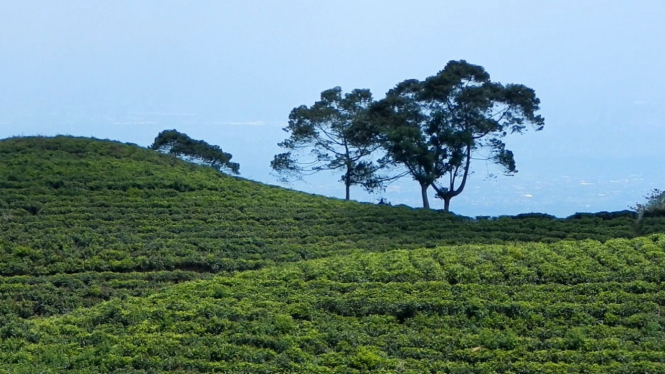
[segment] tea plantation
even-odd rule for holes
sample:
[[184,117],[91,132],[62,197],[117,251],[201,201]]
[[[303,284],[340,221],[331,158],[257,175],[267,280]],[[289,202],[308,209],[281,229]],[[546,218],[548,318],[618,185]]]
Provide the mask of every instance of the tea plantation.
[[0,141],[0,373],[362,373],[366,372],[439,373],[665,373],[665,329],[661,311],[665,305],[665,216],[645,217],[638,225],[632,212],[580,214],[564,219],[539,214],[475,219],[435,211],[349,202],[301,193],[232,177],[133,145],[71,137],[41,138],[10,138]]

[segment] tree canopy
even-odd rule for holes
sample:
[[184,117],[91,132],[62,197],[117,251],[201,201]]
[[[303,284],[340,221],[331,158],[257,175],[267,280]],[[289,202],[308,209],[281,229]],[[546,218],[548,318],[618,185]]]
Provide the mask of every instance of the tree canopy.
[[641,220],[644,215],[645,214],[658,211],[662,211],[665,212],[665,192],[658,189],[654,189],[645,196],[646,201],[643,203],[638,203],[634,206],[630,208],[634,209],[638,214],[638,220]]
[[[513,153],[507,149],[502,139],[509,133],[523,133],[529,125],[537,131],[543,129],[544,119],[537,114],[540,102],[533,90],[523,85],[515,84],[504,85],[490,80],[490,76],[483,67],[461,60],[449,62],[441,72],[422,81],[412,79],[401,82],[387,93],[386,97],[374,105],[371,111],[373,121],[379,130],[379,141],[387,153],[386,162],[403,166],[421,187],[424,208],[430,208],[426,190],[431,186],[436,192],[436,196],[444,200],[444,210],[449,211],[451,199],[463,191],[470,173],[471,159],[479,156],[500,166],[508,174],[517,172]],[[480,155],[483,150],[488,153]]]
[[381,167],[375,160],[381,145],[372,137],[371,124],[367,119],[367,111],[374,102],[370,91],[366,89],[357,89],[343,95],[340,86],[322,92],[319,100],[309,107],[303,105],[293,109],[289,117],[288,126],[283,130],[291,135],[278,145],[287,151],[276,155],[271,163],[272,169],[278,173],[282,181],[289,181],[322,171],[336,171],[342,173],[340,180],[345,185],[346,199],[350,199],[350,186],[359,185],[368,191],[373,191],[382,187],[387,178],[379,174]]
[[201,163],[212,167],[222,172],[229,172],[235,174],[239,174],[239,164],[231,161],[232,155],[222,150],[220,146],[216,145],[211,145],[202,140],[196,140],[183,133],[181,133],[175,130],[164,130],[158,134],[150,148],[164,153],[168,153],[186,160]]

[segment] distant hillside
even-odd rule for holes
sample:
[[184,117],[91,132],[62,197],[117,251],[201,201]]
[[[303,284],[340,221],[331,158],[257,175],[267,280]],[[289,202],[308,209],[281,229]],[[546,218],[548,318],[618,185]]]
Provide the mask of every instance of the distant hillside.
[[355,252],[349,255],[282,265],[175,286],[145,298],[118,299],[60,317],[25,321],[13,320],[0,327],[0,372],[17,373],[347,373],[603,373],[665,373],[665,313],[665,234],[631,240],[589,241],[512,245],[472,245],[380,253]]
[[[191,164],[137,146],[93,139],[64,137],[48,138],[8,138],[0,142],[0,315],[28,317],[59,314],[123,295],[143,296],[169,284],[210,277],[219,272],[255,269],[276,263],[297,261],[345,253],[355,250],[380,251],[472,243],[553,242],[564,239],[592,239],[603,241],[613,238],[632,238],[636,233],[632,212],[577,215],[563,220],[541,215],[472,219],[434,211],[349,202],[287,190],[221,174],[210,168]],[[643,222],[642,233],[665,232],[665,219],[651,216]]]
[[540,214],[473,219],[435,211],[349,202],[301,193],[224,175],[211,168],[192,164],[136,146],[109,141],[67,137],[7,139],[0,141],[0,373],[201,373],[214,372],[275,373],[288,372],[311,373],[423,372],[478,373],[507,372],[538,373],[628,373],[665,372],[663,323],[665,236],[665,217],[649,216],[636,225],[634,212],[579,214],[563,220]]

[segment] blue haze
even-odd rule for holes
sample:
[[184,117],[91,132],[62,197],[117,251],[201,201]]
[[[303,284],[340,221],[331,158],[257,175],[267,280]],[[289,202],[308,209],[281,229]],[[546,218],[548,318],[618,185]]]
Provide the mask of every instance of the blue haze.
[[[652,188],[665,188],[663,144],[665,130],[665,2],[659,0],[625,1],[440,1],[254,1],[72,0],[66,1],[0,0],[0,136],[66,134],[106,138],[148,146],[160,130],[173,128],[222,147],[240,161],[242,177],[277,185],[268,165],[286,134],[281,131],[293,107],[312,104],[323,90],[340,85],[343,89],[370,88],[377,99],[397,83],[408,78],[424,79],[442,69],[448,60],[461,59],[484,66],[496,82],[525,84],[535,89],[542,102],[545,130],[507,139],[508,146],[515,152],[519,173],[511,177],[486,178],[497,170],[478,162],[466,191],[452,202],[452,211],[471,216],[542,212],[562,216],[582,211],[621,210],[638,201]],[[405,178],[380,195],[367,195],[359,189],[352,190],[353,199],[376,202],[381,195],[394,204],[420,205],[418,186]],[[335,175],[320,175],[290,187],[337,198],[344,195]],[[442,203],[433,199],[432,204],[439,209]]]

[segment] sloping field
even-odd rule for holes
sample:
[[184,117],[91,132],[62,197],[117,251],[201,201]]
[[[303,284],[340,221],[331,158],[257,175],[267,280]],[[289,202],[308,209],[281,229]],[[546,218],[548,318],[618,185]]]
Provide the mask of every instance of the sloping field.
[[[574,216],[565,220],[536,215],[475,220],[434,211],[348,202],[300,193],[223,175],[209,168],[193,165],[137,146],[84,138],[57,137],[53,138],[13,138],[0,141],[0,315],[17,315],[23,318],[59,314],[124,295],[143,296],[169,284],[209,277],[218,272],[256,269],[270,264],[322,257],[357,249],[380,251],[465,243],[552,242],[564,239],[596,239],[602,241],[617,237],[632,238],[636,232],[633,216],[629,212]],[[642,233],[665,232],[663,217],[644,220]]]
[[[633,216],[630,212],[575,216],[565,220],[539,215],[474,220],[434,211],[348,202],[300,193],[223,175],[209,168],[193,165],[137,146],[83,138],[57,137],[53,138],[13,138],[0,141],[0,315],[16,315],[23,318],[59,314],[124,295],[143,296],[169,284],[210,277],[213,273],[253,269],[276,263],[323,257],[357,249],[380,251],[465,243],[552,242],[564,239],[591,239],[630,238],[636,234]],[[642,233],[665,232],[663,217],[644,220]]]
[[223,175],[212,169],[191,164],[133,145],[90,139],[61,137],[53,138],[16,138],[0,140],[0,373],[180,373],[213,372],[276,373],[287,372],[360,373],[364,372],[457,373],[665,373],[665,339],[661,311],[664,305],[665,217],[647,217],[637,226],[633,212],[580,214],[564,219],[535,214],[506,217],[473,219],[435,211],[349,202],[296,192]]
[[[549,242],[564,239],[595,239],[603,241],[611,238],[635,236],[635,227],[631,212],[581,216],[572,219],[558,220],[543,216],[475,221],[441,212],[349,202],[296,192],[222,175],[212,169],[193,165],[142,148],[105,141],[61,137],[12,139],[0,142],[0,198],[2,241],[8,260],[0,269],[1,275],[44,275],[93,271],[123,272],[183,269],[203,272],[253,269],[272,262],[293,261],[324,256],[346,249],[382,250],[465,243],[496,243],[519,241]],[[643,230],[646,234],[657,231],[656,226],[647,221]]]
[[630,240],[589,241],[512,245],[471,245],[379,253],[358,252],[347,255],[283,265],[174,286],[146,298],[125,297],[59,317],[14,322],[0,329],[0,371],[15,373],[101,372],[182,373],[351,373],[374,372],[418,373],[665,373],[665,316],[665,234]]

